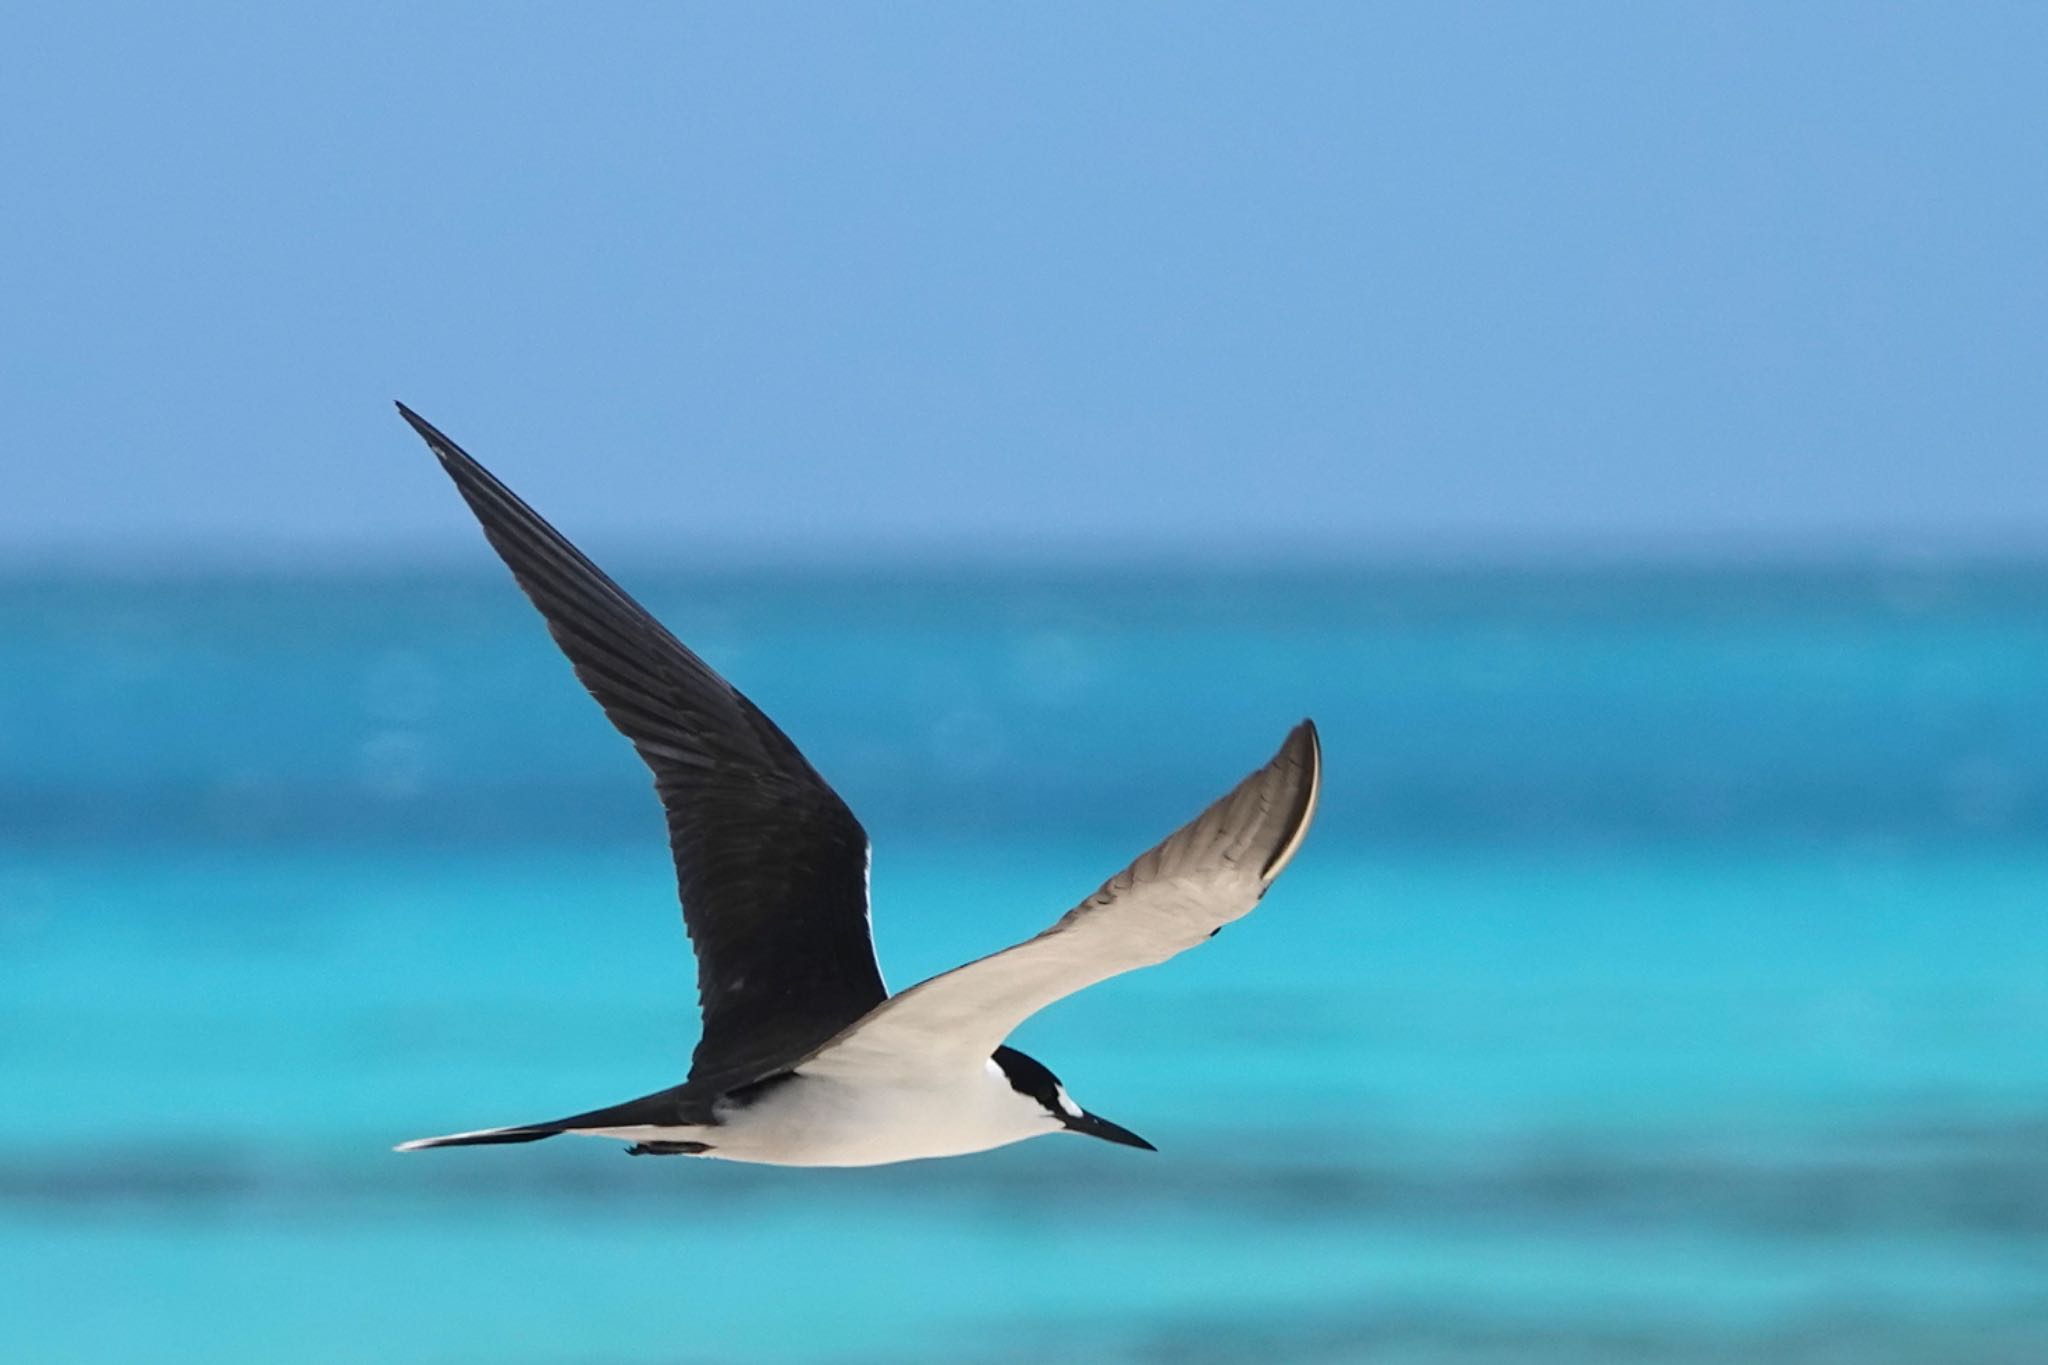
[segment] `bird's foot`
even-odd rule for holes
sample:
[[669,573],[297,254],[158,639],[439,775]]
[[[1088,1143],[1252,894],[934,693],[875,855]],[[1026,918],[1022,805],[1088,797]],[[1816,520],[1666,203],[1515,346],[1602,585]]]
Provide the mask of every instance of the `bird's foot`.
[[634,1144],[626,1149],[627,1154],[633,1156],[656,1155],[698,1155],[710,1150],[710,1144],[696,1141],[655,1141]]

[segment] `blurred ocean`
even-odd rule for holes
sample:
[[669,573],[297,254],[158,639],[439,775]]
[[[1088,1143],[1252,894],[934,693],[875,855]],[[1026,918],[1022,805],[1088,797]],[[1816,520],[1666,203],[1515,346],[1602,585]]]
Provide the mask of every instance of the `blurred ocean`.
[[1019,1035],[1089,1106],[1153,1139],[1160,1155],[1053,1137],[982,1157],[844,1173],[627,1158],[602,1141],[395,1156],[399,1138],[572,1111],[679,1079],[694,1035],[690,967],[649,785],[502,572],[139,579],[20,574],[0,580],[0,1359],[29,1362],[1153,1362],[1602,1363],[2041,1362],[2048,1339],[2048,569],[1907,561],[1784,569],[1584,567],[1293,572],[622,572],[646,602],[780,721],[860,814],[874,837],[878,946],[896,987],[1035,931],[1261,760],[1302,714],[1322,725],[1329,785],[1308,847],[1259,911],[1206,949],[1067,1001]]

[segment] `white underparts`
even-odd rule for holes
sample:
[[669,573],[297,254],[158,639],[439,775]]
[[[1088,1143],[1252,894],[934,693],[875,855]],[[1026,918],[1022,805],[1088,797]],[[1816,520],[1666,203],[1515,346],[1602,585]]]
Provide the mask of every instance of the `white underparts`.
[[599,1135],[639,1142],[700,1141],[710,1145],[707,1157],[764,1164],[832,1167],[865,1166],[983,1151],[1060,1130],[1063,1124],[1034,1100],[1016,1091],[992,1061],[969,1071],[941,1068],[908,1084],[902,1078],[857,1082],[849,1078],[808,1075],[800,1068],[790,1080],[770,1087],[753,1104],[721,1108],[717,1126],[666,1129],[647,1126],[603,1130]]

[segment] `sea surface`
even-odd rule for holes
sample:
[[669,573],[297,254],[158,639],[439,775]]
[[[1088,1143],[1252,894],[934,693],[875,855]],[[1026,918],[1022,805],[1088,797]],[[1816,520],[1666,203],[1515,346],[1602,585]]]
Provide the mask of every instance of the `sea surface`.
[[787,729],[869,826],[879,952],[895,987],[1033,933],[1267,756],[1303,714],[1320,723],[1328,768],[1323,811],[1305,850],[1257,912],[1200,950],[1053,1007],[1018,1035],[1085,1104],[1156,1142],[1158,1155],[1061,1136],[975,1157],[842,1173],[637,1159],[602,1141],[394,1155],[404,1137],[569,1113],[679,1080],[694,1037],[692,973],[650,785],[499,571],[0,576],[0,1360],[31,1362],[819,1363],[1374,1362],[1378,1365],[1866,1365],[2048,1361],[2048,567],[1876,560],[1773,568],[1608,564],[1522,568],[689,570],[628,564],[620,577]]

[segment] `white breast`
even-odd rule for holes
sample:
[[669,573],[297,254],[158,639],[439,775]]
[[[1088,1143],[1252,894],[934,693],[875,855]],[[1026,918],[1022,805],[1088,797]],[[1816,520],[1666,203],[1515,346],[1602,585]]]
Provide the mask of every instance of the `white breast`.
[[992,1060],[976,1071],[938,1067],[923,1077],[890,1076],[870,1084],[842,1075],[808,1075],[800,1068],[793,1079],[769,1089],[755,1104],[723,1113],[720,1127],[699,1131],[713,1146],[708,1156],[756,1163],[799,1166],[861,1166],[978,1152],[1058,1130],[1062,1127],[1035,1101],[1015,1091]]

